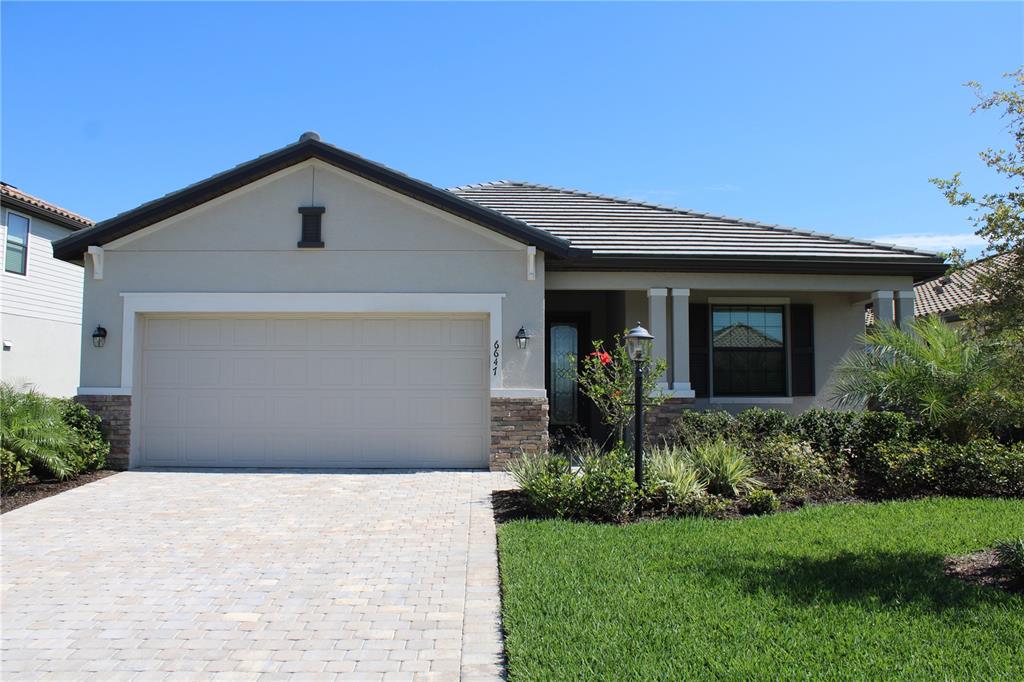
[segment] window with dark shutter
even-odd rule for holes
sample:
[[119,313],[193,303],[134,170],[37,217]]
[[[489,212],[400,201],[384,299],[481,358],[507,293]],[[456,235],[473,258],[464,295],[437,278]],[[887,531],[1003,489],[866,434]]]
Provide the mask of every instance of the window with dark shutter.
[[709,306],[705,304],[689,304],[690,383],[696,397],[707,397],[709,393],[710,376],[709,371]]
[[784,308],[780,305],[713,305],[711,326],[714,390],[714,396],[786,396],[786,368],[784,322]]
[[322,216],[325,211],[325,207],[311,207],[299,207],[298,210],[302,217],[301,222],[301,238],[297,245],[300,248],[322,248],[325,246],[322,240],[322,234],[321,230]]
[[809,304],[790,304],[790,342],[792,396],[815,396],[814,345],[814,331],[813,306]]

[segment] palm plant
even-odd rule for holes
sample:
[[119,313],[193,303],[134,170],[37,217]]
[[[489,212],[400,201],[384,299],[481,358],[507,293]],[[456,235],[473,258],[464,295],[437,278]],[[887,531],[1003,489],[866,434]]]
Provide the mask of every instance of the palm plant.
[[73,476],[75,471],[67,456],[76,436],[62,420],[62,411],[58,403],[33,390],[20,391],[9,383],[0,383],[0,447],[6,456],[11,456],[38,471],[44,471],[61,480]]
[[849,353],[838,366],[832,392],[836,407],[861,408],[867,406],[901,412],[955,442],[965,442],[972,438],[989,434],[994,428],[1019,425],[1022,419],[1020,394],[1013,384],[1014,378],[1002,370],[1002,352],[995,346],[986,344],[944,323],[938,317],[931,316],[916,320],[910,329],[900,329],[889,323],[877,323],[859,338],[864,348]]

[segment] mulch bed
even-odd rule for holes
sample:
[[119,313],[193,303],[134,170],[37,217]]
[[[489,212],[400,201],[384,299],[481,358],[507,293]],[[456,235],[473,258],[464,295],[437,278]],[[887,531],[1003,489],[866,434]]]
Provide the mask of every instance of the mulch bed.
[[13,491],[0,497],[0,513],[4,513],[31,503],[101,479],[119,472],[111,470],[99,470],[91,472],[84,473],[73,479],[64,481],[31,479],[23,484]]
[[1011,592],[1024,594],[1024,582],[1014,580],[1007,570],[1001,566],[994,550],[990,549],[968,555],[947,557],[945,561],[945,574],[972,584],[1001,589]]

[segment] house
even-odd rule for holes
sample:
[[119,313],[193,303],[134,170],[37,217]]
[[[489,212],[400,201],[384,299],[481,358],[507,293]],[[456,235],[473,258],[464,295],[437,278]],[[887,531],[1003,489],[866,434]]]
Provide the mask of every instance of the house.
[[56,396],[74,396],[79,382],[83,274],[81,266],[54,258],[52,243],[68,235],[92,226],[93,221],[4,183],[0,183],[0,201],[4,250],[2,275],[0,279],[0,335],[3,345],[0,355],[0,377],[3,381],[18,384],[30,384],[43,393]]
[[961,322],[961,313],[966,307],[983,301],[974,290],[978,275],[982,272],[992,269],[998,271],[1010,269],[1012,255],[1007,252],[976,261],[969,266],[948,276],[943,275],[915,285],[915,316],[937,315],[950,324],[957,324]]
[[[545,447],[549,425],[587,424],[566,360],[639,320],[655,335],[654,352],[669,362],[661,383],[670,398],[654,416],[655,424],[688,405],[769,405],[795,412],[826,403],[832,369],[862,331],[864,300],[895,308],[901,320],[913,314],[913,284],[945,270],[940,258],[913,250],[520,182],[498,182],[443,190],[322,142],[314,132],[296,142],[69,236],[55,246],[58,257],[85,265],[84,325],[106,330],[105,345],[96,348],[84,334],[80,400],[109,419],[116,465],[129,466],[417,467],[501,467],[514,453]],[[750,331],[722,332],[735,324]]]

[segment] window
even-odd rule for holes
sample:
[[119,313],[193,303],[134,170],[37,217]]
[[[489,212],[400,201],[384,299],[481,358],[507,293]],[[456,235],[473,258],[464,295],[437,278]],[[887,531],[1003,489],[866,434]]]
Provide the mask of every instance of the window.
[[712,335],[713,391],[715,396],[783,396],[787,394],[783,306],[749,305],[715,305],[712,309]]
[[5,271],[22,275],[26,274],[27,251],[29,228],[29,218],[8,211],[7,220],[7,233],[5,263]]

